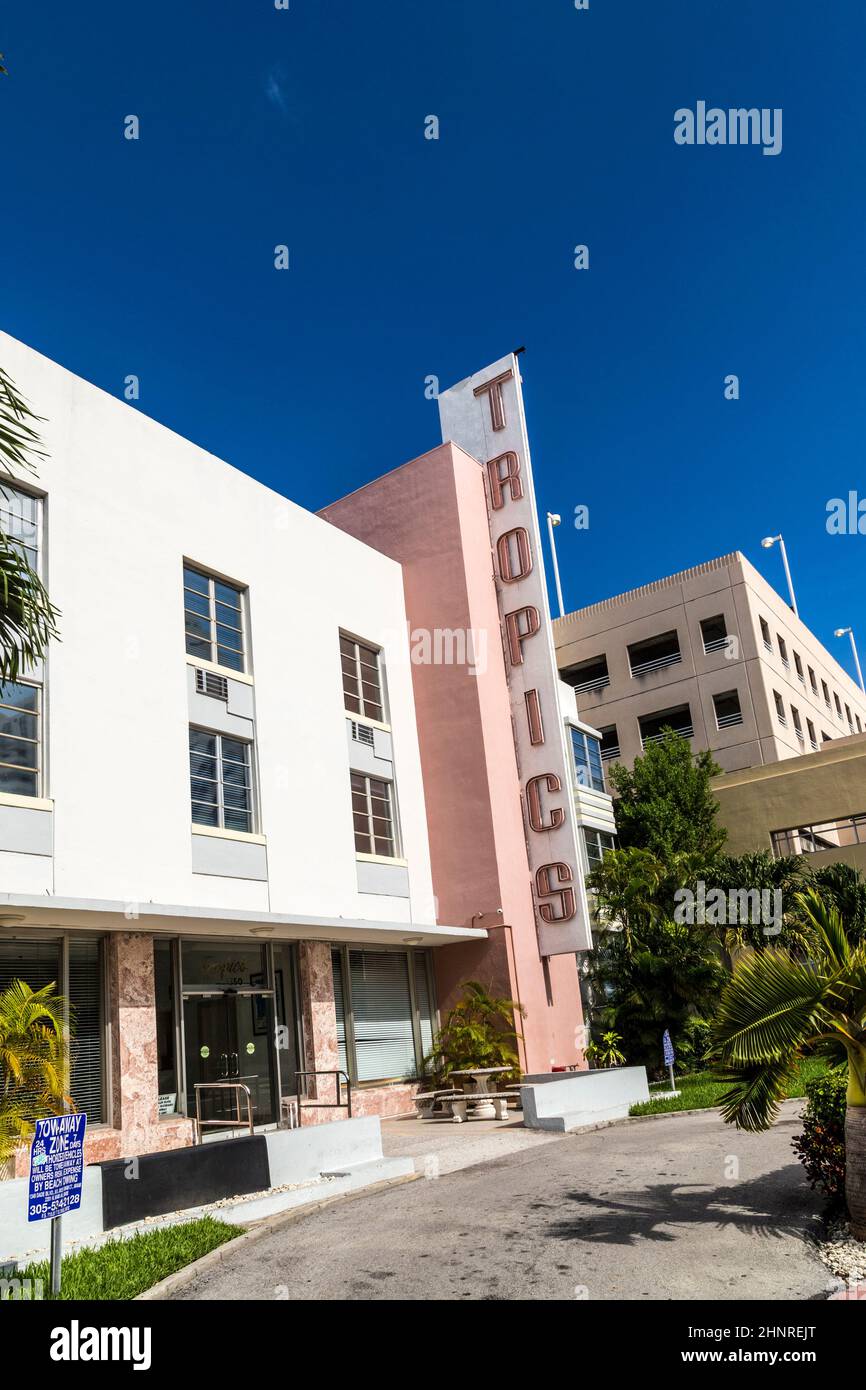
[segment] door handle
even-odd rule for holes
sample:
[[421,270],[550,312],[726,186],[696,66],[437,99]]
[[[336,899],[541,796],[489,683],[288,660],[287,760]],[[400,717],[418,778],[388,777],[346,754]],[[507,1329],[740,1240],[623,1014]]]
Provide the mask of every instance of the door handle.
[[228,1078],[229,1074],[229,1059],[227,1053],[223,1052],[220,1056],[221,1067],[219,1075],[220,1079]]
[[239,1077],[239,1061],[238,1054],[236,1051],[231,1053],[231,1056],[234,1060],[234,1072],[229,1074],[235,1077]]

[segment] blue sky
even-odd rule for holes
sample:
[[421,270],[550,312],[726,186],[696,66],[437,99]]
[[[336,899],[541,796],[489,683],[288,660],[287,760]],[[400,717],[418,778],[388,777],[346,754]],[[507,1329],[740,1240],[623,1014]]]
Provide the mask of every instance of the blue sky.
[[[852,623],[865,649],[864,537],[826,534],[827,499],[866,489],[862,442],[866,404],[866,288],[863,271],[866,123],[861,92],[866,6],[851,0],[727,0],[593,0],[585,13],[566,0],[295,0],[282,12],[269,0],[90,0],[85,9],[59,0],[7,0],[0,12],[0,46],[12,75],[0,83],[4,200],[0,281],[3,328],[118,396],[128,373],[141,377],[141,410],[314,509],[438,443],[437,408],[423,393],[429,374],[448,385],[521,344],[539,505],[563,513],[559,550],[567,603],[574,608],[739,547],[781,589],[779,551],[762,552],[761,535],[784,532],[803,617],[850,670],[849,648],[831,630]],[[753,147],[680,147],[673,142],[674,110],[697,104],[783,108],[783,152],[774,158]],[[590,505],[590,529],[580,533],[567,523],[578,503]],[[273,269],[273,247],[290,246],[291,270]],[[590,271],[573,269],[575,244],[590,246]],[[726,374],[739,375],[740,400],[723,399]],[[141,120],[138,142],[122,138],[127,114]],[[440,117],[440,140],[423,139],[427,115]]]

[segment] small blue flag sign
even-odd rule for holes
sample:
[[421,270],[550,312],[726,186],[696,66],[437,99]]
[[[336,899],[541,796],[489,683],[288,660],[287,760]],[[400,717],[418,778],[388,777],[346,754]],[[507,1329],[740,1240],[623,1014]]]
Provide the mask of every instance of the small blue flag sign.
[[663,1048],[664,1062],[667,1067],[672,1066],[675,1060],[675,1054],[669,1031],[667,1028],[663,1035]]

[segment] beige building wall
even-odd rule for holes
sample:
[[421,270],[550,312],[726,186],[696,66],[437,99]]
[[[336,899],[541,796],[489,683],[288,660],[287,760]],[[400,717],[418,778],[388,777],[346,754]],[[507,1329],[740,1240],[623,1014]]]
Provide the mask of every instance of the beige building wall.
[[[643,749],[639,720],[688,704],[695,749],[708,748],[725,772],[770,764],[819,750],[823,742],[866,730],[866,695],[742,554],[736,552],[567,615],[553,623],[560,674],[572,684],[580,678],[572,668],[597,657],[606,656],[609,684],[602,689],[576,691],[581,717],[603,731],[615,725],[619,760],[630,766]],[[677,635],[680,661],[633,676],[628,651],[630,645],[674,631]],[[706,650],[700,623],[722,617],[729,642],[724,649]],[[714,698],[736,692],[741,720],[719,726]]]
[[[808,851],[811,843],[833,841],[833,847],[808,853],[808,862],[816,867],[840,859],[866,872],[866,734],[831,742],[820,751],[800,758],[730,773],[714,779],[713,788],[720,805],[719,822],[729,831],[725,851],[733,855],[773,848],[773,832],[812,829],[813,834],[791,835],[783,847],[793,852]],[[813,839],[815,826],[820,829]]]

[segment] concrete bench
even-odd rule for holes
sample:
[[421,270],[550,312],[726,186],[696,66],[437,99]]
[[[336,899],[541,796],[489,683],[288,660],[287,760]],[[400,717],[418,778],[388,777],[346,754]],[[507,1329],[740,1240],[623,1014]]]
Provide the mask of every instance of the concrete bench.
[[464,1093],[453,1090],[441,1090],[436,1092],[419,1093],[414,1098],[419,1118],[432,1114],[438,1104],[446,1105],[451,1099],[460,1097]]

